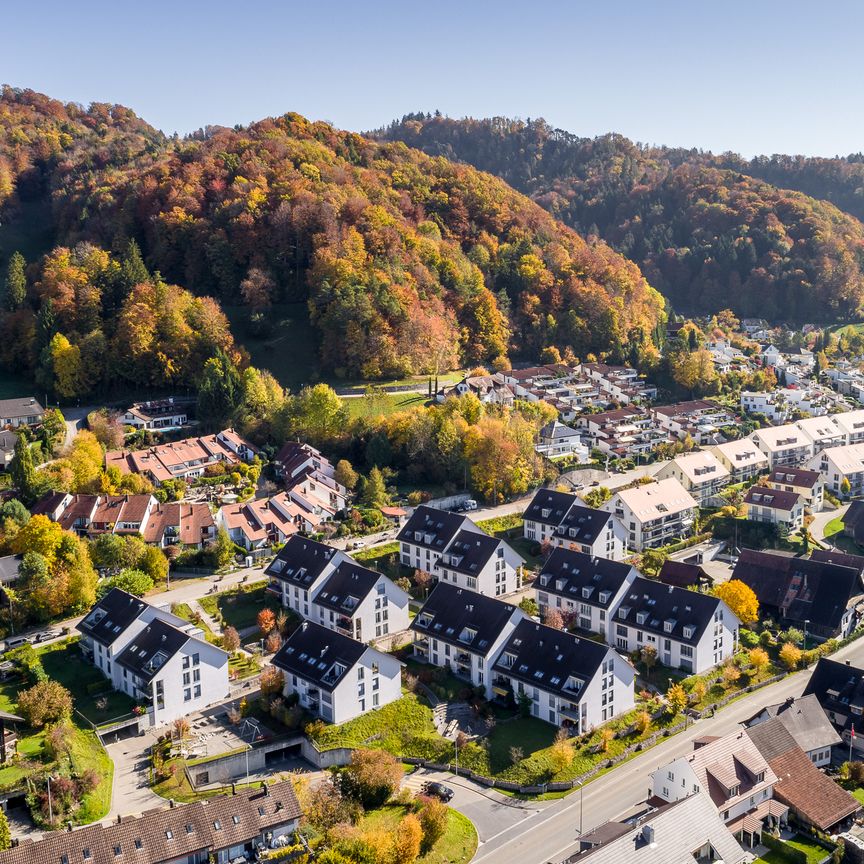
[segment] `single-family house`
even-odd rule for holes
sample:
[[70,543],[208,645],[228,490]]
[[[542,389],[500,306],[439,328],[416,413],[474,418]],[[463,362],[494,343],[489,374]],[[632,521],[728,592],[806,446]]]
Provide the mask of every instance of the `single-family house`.
[[0,470],[7,470],[14,456],[15,447],[17,443],[18,437],[17,433],[11,430],[5,429],[0,431]]
[[552,420],[539,430],[536,449],[538,453],[551,459],[566,458],[574,458],[580,462],[587,462],[590,456],[588,447],[582,443],[581,434],[576,430],[556,420]]
[[192,404],[186,400],[175,400],[174,396],[166,399],[146,401],[132,404],[119,418],[121,423],[136,429],[157,430],[179,429],[189,424],[189,410]]
[[840,662],[822,656],[818,661],[804,688],[803,697],[815,696],[829,720],[844,742],[844,748],[851,746],[859,761],[864,753],[864,669],[851,665],[850,661]]
[[0,428],[7,427],[17,428],[21,426],[32,426],[40,424],[44,416],[44,409],[36,399],[31,397],[19,397],[21,398],[4,399],[0,400]]

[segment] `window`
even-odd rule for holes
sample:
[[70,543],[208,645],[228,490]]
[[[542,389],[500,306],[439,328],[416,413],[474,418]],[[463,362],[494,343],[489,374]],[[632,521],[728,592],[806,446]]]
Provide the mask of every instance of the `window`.
[[139,838],[137,838],[134,842],[135,848],[139,850],[143,849],[143,841]]
[[195,685],[194,690],[194,694],[195,698],[200,698],[201,694],[201,688],[200,683],[199,685]]
[[169,829],[165,831],[165,835],[166,839],[170,840],[173,839],[173,833],[171,829]]
[[221,822],[217,820],[213,822],[213,826],[215,830],[219,831],[222,827]]
[[240,821],[240,820],[239,816],[235,815],[233,816],[232,817],[232,821],[234,825],[239,825]]
[[190,674],[189,672],[185,672],[184,674],[183,672],[183,682],[182,682],[184,686],[189,684],[190,682]]
[[185,656],[183,657],[182,668],[184,669],[188,669],[190,664],[190,660],[189,656]]
[[192,697],[191,694],[191,690],[187,688],[187,689],[184,690],[184,701],[190,701]]

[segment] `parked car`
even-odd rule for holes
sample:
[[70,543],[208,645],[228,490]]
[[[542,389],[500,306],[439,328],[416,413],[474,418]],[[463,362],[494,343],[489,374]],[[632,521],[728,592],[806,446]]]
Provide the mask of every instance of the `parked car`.
[[454,793],[453,789],[439,782],[429,782],[424,785],[423,790],[426,794],[439,798],[442,801],[446,803],[450,801],[453,797]]
[[478,502],[473,499],[467,499],[463,504],[463,510],[467,512],[474,511],[478,509]]

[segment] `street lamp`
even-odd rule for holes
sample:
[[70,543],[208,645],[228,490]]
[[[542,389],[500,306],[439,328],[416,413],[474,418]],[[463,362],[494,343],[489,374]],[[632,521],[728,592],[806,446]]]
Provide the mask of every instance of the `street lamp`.
[[576,781],[579,783],[580,795],[579,820],[579,835],[581,838],[583,831],[583,803],[584,785],[586,781]]

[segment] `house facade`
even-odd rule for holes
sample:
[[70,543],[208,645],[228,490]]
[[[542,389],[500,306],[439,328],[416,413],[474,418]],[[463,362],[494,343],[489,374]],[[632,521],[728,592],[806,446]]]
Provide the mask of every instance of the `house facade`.
[[189,424],[189,410],[192,404],[184,400],[177,400],[170,397],[162,400],[151,400],[133,404],[119,418],[124,425],[137,429],[158,430],[179,429]]
[[700,673],[721,663],[736,652],[738,643],[739,620],[724,602],[716,597],[667,585],[639,576],[632,582],[612,611],[606,633],[607,643],[628,654],[649,645],[655,649],[658,662],[669,668],[682,670],[688,673]]
[[768,470],[768,457],[748,438],[743,438],[712,446],[710,450],[714,455],[726,468],[730,473],[730,482],[739,483],[749,480]]
[[227,652],[203,640],[203,631],[163,609],[152,605],[117,588],[112,588],[75,627],[81,634],[81,646],[85,655],[111,682],[114,689],[146,704],[150,726],[161,726],[227,698],[229,693]]
[[401,664],[396,658],[341,633],[307,620],[285,642],[271,661],[272,665],[284,671],[284,696],[297,695],[300,705],[326,722],[341,724],[401,698]]
[[743,502],[747,509],[747,520],[775,525],[784,535],[800,530],[804,524],[804,501],[798,493],[782,491],[762,486],[752,486],[748,490]]
[[[864,442],[834,447],[823,450],[808,461],[808,467],[822,476],[824,482],[835,496],[848,498],[864,495]],[[843,488],[848,482],[848,489]]]
[[657,481],[674,477],[699,504],[704,504],[721,492],[730,481],[730,471],[708,450],[683,454],[674,458],[660,469],[656,476]]
[[771,471],[779,466],[801,466],[815,454],[812,439],[794,424],[787,424],[782,426],[764,428],[756,430],[749,436],[751,441],[766,455]]
[[41,423],[44,416],[44,409],[36,399],[31,397],[16,398],[0,400],[0,428],[6,427],[17,428],[21,426],[33,426]]
[[617,492],[602,508],[616,516],[622,523],[627,533],[627,546],[637,551],[669,544],[690,535],[695,520],[697,503],[676,478],[670,477],[660,481]]
[[772,489],[798,494],[802,499],[806,508],[812,513],[818,512],[822,509],[824,501],[824,479],[818,470],[810,470],[799,468],[780,467],[769,473],[767,481],[767,486]]

